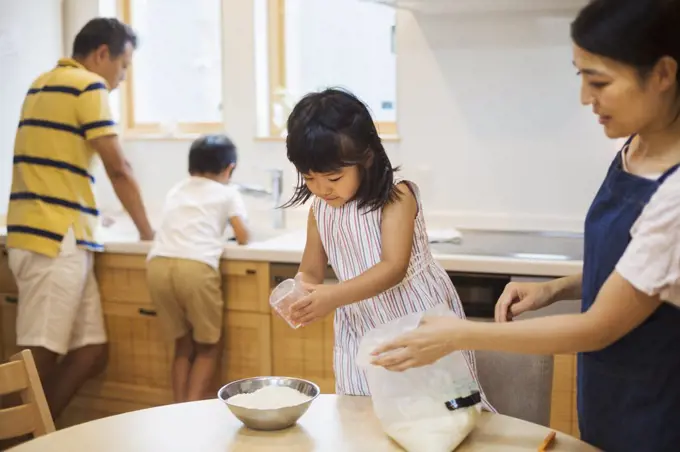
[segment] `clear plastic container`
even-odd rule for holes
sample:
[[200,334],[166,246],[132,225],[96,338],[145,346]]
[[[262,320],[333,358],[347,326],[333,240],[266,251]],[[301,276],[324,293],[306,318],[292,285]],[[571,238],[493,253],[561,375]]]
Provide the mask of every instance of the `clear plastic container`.
[[302,282],[299,274],[293,279],[287,279],[280,283],[271,293],[269,300],[272,307],[292,328],[296,329],[300,327],[301,325],[294,322],[290,319],[290,307],[296,302],[309,294],[302,286]]

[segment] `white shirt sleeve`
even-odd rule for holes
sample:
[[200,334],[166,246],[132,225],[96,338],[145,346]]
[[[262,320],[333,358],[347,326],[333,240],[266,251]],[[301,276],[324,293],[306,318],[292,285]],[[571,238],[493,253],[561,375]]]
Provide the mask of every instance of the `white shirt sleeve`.
[[680,168],[661,185],[645,207],[631,230],[631,241],[617,265],[616,270],[637,289],[649,295],[659,295],[662,300],[670,302],[680,307]]

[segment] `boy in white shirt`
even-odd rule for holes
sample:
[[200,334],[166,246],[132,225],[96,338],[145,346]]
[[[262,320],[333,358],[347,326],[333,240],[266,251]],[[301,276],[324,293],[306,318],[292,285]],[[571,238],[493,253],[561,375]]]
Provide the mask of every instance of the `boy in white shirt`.
[[248,243],[248,232],[245,224],[246,214],[244,203],[238,190],[228,184],[237,161],[236,148],[229,138],[223,135],[209,135],[197,139],[191,146],[189,154],[189,177],[172,188],[166,198],[162,223],[157,231],[147,265],[147,276],[150,295],[157,308],[158,315],[175,344],[175,353],[172,369],[173,394],[176,402],[201,400],[209,389],[218,364],[224,303],[221,291],[220,258],[226,242],[227,227],[231,226],[238,244]]

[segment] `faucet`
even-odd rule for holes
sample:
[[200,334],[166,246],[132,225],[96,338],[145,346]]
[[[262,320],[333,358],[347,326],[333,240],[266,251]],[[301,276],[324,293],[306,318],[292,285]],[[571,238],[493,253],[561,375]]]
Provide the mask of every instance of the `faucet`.
[[272,227],[275,229],[285,229],[285,217],[283,209],[280,208],[283,188],[283,171],[279,169],[271,169],[267,171],[270,175],[270,182],[271,188],[268,189],[258,186],[243,184],[238,184],[234,183],[234,185],[242,194],[258,198],[270,198],[272,201]]

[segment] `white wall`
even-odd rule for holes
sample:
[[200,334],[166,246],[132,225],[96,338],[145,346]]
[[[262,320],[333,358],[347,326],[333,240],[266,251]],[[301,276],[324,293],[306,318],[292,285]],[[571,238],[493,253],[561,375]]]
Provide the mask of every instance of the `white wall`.
[[[585,211],[615,151],[615,144],[606,139],[589,110],[578,105],[578,80],[571,65],[568,18],[538,19],[532,16],[488,16],[484,18],[416,17],[407,11],[397,13],[397,66],[400,142],[385,144],[394,163],[403,164],[404,174],[421,184],[426,211],[432,225],[526,228],[551,228],[580,230]],[[286,161],[284,144],[255,140],[256,122],[253,15],[252,3],[239,0],[224,0],[224,102],[227,131],[239,146],[241,160],[235,179],[266,185],[266,169],[273,166],[285,169],[287,191],[295,181],[292,166]],[[127,140],[123,145],[138,177],[150,210],[157,211],[167,190],[186,174],[187,140]],[[104,211],[121,208],[102,171],[97,172],[99,200]],[[298,225],[303,213],[290,213],[289,222]],[[263,210],[261,202],[254,210]]]
[[457,224],[510,225],[523,228],[548,227],[579,229],[587,208],[615,151],[615,144],[606,138],[589,109],[579,105],[579,80],[572,65],[569,25],[571,18],[537,17],[532,15],[470,16],[457,19],[433,16],[416,17],[403,12],[398,21],[398,74],[399,124],[402,140],[399,153],[406,170],[421,182],[428,211],[450,217]]
[[62,55],[62,29],[61,0],[0,0],[0,218],[5,216],[11,183],[13,144],[24,97],[32,81],[41,73],[53,67]]
[[[401,143],[387,143],[388,150],[395,163],[403,164],[404,174],[420,184],[431,225],[525,228],[548,228],[580,230],[587,207],[615,151],[615,144],[606,139],[590,111],[578,104],[579,81],[572,67],[568,25],[571,18],[539,18],[527,15],[474,17],[417,17],[401,10],[398,14],[397,43],[398,116]],[[228,131],[241,148],[241,161],[236,177],[258,183],[266,183],[265,167],[272,166],[287,168],[287,185],[294,183],[294,174],[286,160],[283,144],[253,140],[256,123],[253,42],[251,30],[253,12],[251,6],[238,0],[226,0],[224,58],[230,69],[226,71],[225,113]],[[129,156],[141,180],[149,205],[157,206],[166,190],[184,173],[187,142],[133,141],[125,143]],[[161,163],[164,169],[161,173],[156,169]]]

